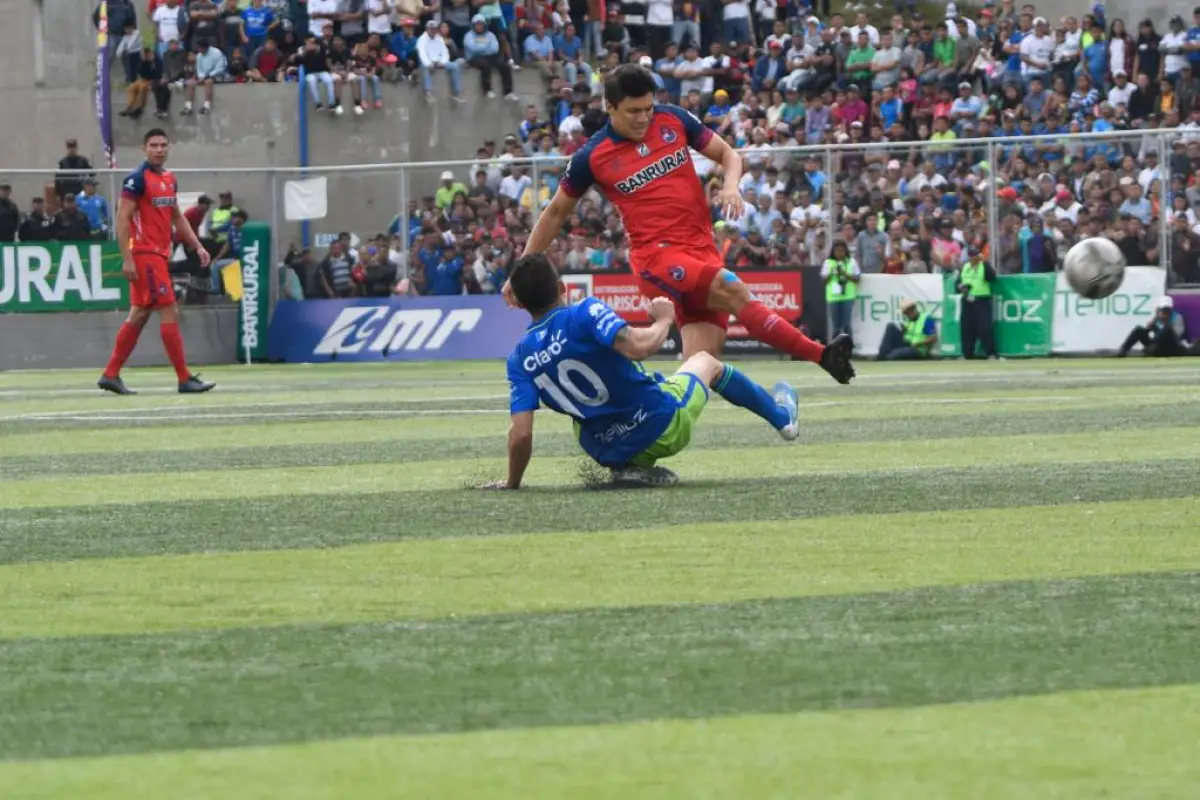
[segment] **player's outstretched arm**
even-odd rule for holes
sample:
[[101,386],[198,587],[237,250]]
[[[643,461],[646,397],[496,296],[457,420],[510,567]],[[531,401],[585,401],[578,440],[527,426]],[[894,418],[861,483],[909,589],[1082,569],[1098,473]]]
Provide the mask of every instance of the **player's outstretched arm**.
[[560,186],[550,203],[541,213],[527,241],[523,255],[530,255],[544,252],[561,232],[564,225],[576,208],[579,198],[571,196]]
[[650,327],[636,328],[625,326],[618,331],[613,343],[613,349],[631,360],[640,361],[657,354],[669,335],[675,315],[674,305],[670,300],[661,297],[651,300],[649,312],[654,322]]
[[508,469],[507,488],[514,491],[520,487],[525,472],[531,460],[533,448],[533,426],[534,412],[529,411],[512,414],[508,440]]

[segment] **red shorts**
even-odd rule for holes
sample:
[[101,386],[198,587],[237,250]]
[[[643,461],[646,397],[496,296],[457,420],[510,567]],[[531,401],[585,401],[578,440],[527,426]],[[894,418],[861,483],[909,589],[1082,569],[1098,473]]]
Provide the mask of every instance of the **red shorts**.
[[708,308],[709,288],[720,271],[724,268],[722,259],[715,247],[693,247],[667,246],[647,249],[631,255],[632,267],[642,293],[651,298],[662,296],[672,300],[676,308],[676,322],[681,327],[691,323],[706,322],[727,330],[730,316],[728,312],[715,311]]
[[137,307],[161,307],[176,304],[176,298],[169,272],[169,265],[166,256],[150,253],[134,253],[133,258],[138,277],[130,285],[130,293],[131,305]]

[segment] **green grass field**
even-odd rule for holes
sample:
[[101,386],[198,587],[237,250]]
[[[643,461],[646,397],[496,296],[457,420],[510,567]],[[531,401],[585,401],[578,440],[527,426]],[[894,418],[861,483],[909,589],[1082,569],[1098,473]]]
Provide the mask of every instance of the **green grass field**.
[[500,364],[244,367],[211,370],[219,390],[203,397],[179,397],[166,370],[129,371],[138,398],[101,396],[90,372],[0,374],[0,796],[50,798],[806,798],[1195,798],[1200,772],[1200,363],[1135,360],[862,365],[855,385],[840,388],[811,365],[761,360],[743,366],[762,383],[785,377],[800,384],[804,435],[789,446],[755,418],[714,399],[689,450],[671,463],[683,482],[670,490],[596,491],[564,419],[540,414],[529,488],[518,493],[484,493],[466,487],[503,474],[507,391]]

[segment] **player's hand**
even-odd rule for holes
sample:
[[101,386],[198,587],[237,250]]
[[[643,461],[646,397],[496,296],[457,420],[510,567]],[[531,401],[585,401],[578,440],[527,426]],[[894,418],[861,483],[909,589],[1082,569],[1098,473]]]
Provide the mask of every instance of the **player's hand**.
[[123,260],[122,271],[125,278],[131,283],[137,283],[138,274],[136,266],[131,260]]
[[196,250],[196,252],[199,263],[202,268],[207,267],[210,263],[211,258],[207,249],[202,246]]
[[650,302],[648,311],[651,318],[654,322],[659,322],[665,320],[673,321],[675,317],[675,307],[672,301],[664,297],[655,297]]
[[726,220],[735,221],[741,218],[744,213],[744,202],[740,192],[736,185],[723,187],[718,196],[718,203]]

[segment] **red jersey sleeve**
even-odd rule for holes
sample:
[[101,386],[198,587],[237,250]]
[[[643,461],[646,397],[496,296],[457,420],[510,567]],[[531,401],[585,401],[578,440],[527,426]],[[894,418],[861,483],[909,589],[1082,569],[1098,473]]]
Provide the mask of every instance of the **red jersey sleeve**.
[[683,127],[688,145],[697,152],[702,152],[708,145],[714,135],[711,129],[705,126],[694,114],[680,107],[673,105],[664,104],[655,107],[657,112],[667,114],[675,118]]

